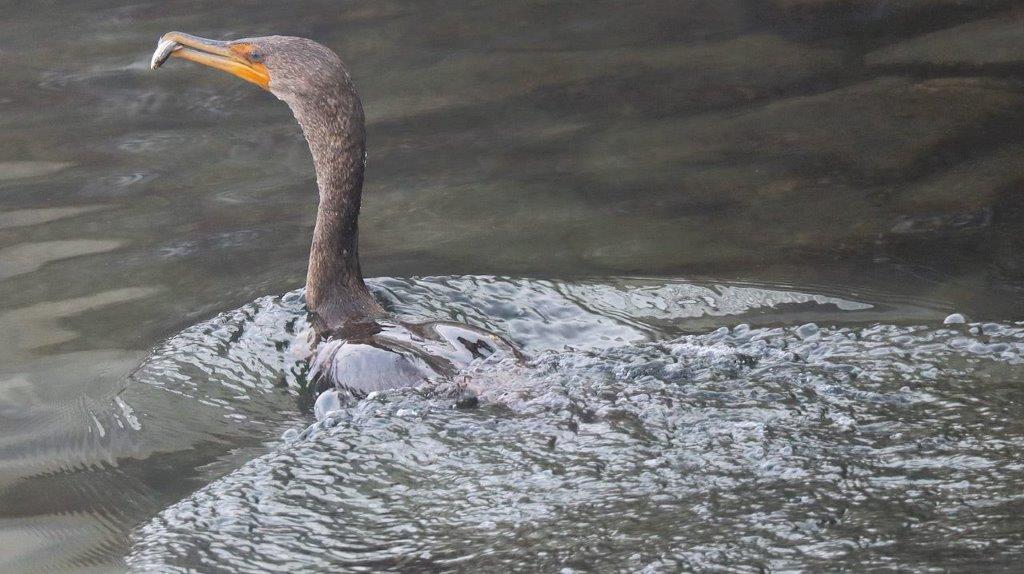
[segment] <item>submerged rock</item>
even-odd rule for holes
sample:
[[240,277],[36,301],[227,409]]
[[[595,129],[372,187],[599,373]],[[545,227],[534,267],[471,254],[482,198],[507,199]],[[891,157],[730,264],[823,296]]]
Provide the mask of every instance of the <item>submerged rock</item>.
[[926,26],[930,23],[969,14],[982,14],[1002,6],[1011,5],[1013,0],[769,0],[760,9],[766,12],[772,20],[788,26],[800,25],[799,32],[804,35],[819,37],[832,37],[857,33],[899,30],[906,26]]
[[[641,260],[671,261],[677,265],[742,265],[787,253],[797,258],[834,252],[871,253],[877,240],[896,230],[916,230],[923,226],[903,220],[926,221],[926,229],[971,230],[988,225],[988,214],[1006,186],[1022,176],[1017,146],[986,153],[932,176],[935,163],[960,159],[973,142],[996,126],[1014,125],[1024,108],[1024,94],[1014,82],[983,78],[943,78],[920,81],[908,78],[884,77],[818,94],[789,98],[734,114],[717,113],[670,120],[612,125],[591,143],[581,161],[581,169],[592,183],[590,189],[606,190],[605,205],[619,205],[624,214],[589,238],[589,260],[615,269]],[[634,198],[653,189],[673,190],[638,208]]]
[[989,122],[1014,113],[1024,105],[1024,93],[1013,83],[983,78],[944,78],[919,81],[897,77],[884,77],[819,94],[784,99],[740,114],[714,114],[631,126],[615,125],[591,147],[586,166],[593,173],[618,180],[647,177],[647,171],[685,163],[696,164],[730,161],[742,165],[744,157],[793,166],[816,166],[820,169],[857,176],[877,177],[910,171],[947,142],[983,131]]
[[1024,13],[1010,12],[996,17],[968,23],[923,35],[870,53],[864,58],[868,65],[927,65],[950,66],[980,66],[994,64],[1024,64]]
[[[871,11],[879,14],[905,11],[909,10],[932,9],[963,6],[969,2],[965,0],[901,0],[897,3],[890,0],[773,0],[769,2],[774,6],[783,9],[834,9],[839,7],[854,8]],[[983,0],[974,4],[993,4],[992,0]]]
[[651,113],[666,114],[684,109],[719,108],[764,97],[786,87],[821,74],[838,71],[843,61],[838,51],[806,46],[767,33],[716,42],[584,50],[538,51],[509,51],[453,54],[433,64],[410,70],[396,70],[367,78],[365,86],[368,119],[372,122],[390,121],[458,106],[463,107],[524,97],[537,100],[542,107],[559,107],[575,114],[582,108],[606,108],[612,103],[611,113],[621,114],[624,108],[641,108]]
[[1024,145],[1016,144],[1006,146],[984,155],[965,161],[925,179],[900,189],[896,194],[894,208],[903,213],[933,213],[937,212],[954,213],[977,210],[992,206],[1000,194],[1013,184],[1024,179]]

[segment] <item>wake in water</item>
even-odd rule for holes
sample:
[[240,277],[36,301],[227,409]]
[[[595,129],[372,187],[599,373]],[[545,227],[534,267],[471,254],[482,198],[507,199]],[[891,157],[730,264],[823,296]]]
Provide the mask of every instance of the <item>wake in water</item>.
[[1024,548],[1021,517],[1024,435],[1023,393],[1013,379],[1024,353],[1024,328],[990,325],[974,334],[952,329],[882,326],[863,329],[722,329],[709,334],[591,352],[546,352],[528,365],[482,364],[466,376],[485,381],[484,409],[463,413],[425,389],[384,393],[331,413],[296,442],[285,444],[168,509],[140,530],[130,563],[140,570],[228,565],[239,571],[291,570],[488,568],[542,570],[815,569],[984,564],[1010,566]]
[[[904,304],[879,304],[747,286],[711,286],[643,281],[564,283],[490,278],[373,281],[374,290],[400,318],[466,321],[503,335],[526,351],[527,361],[480,359],[450,380],[321,405],[319,421],[311,419],[311,397],[303,398],[303,372],[290,347],[304,326],[300,294],[264,299],[180,334],[154,353],[121,399],[132,406],[137,427],[167,429],[165,443],[146,442],[151,461],[188,443],[203,485],[135,530],[129,565],[138,571],[415,570],[483,569],[638,571],[972,567],[1009,568],[1024,549],[1023,518],[1024,393],[1017,382],[1024,373],[1024,326],[1003,324],[941,326],[941,314]],[[475,388],[480,404],[457,404],[458,391]],[[879,316],[903,316],[906,325],[877,324]]]

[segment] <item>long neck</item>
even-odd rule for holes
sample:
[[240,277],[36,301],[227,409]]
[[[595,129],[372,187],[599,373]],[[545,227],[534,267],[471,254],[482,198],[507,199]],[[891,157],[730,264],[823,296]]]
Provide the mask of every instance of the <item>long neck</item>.
[[319,191],[319,204],[310,253],[306,289],[307,306],[313,318],[313,324],[320,333],[335,331],[348,321],[378,315],[383,311],[365,285],[360,268],[358,253],[358,225],[365,160],[365,135],[363,111],[358,97],[348,81],[337,87],[337,93],[322,94],[311,101],[296,102],[292,109],[303,130],[313,158]]

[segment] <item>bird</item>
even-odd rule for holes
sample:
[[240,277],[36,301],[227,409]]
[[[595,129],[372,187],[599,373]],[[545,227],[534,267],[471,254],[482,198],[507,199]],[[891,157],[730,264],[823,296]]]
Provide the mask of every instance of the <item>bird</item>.
[[358,225],[366,159],[366,129],[362,103],[351,76],[341,59],[333,50],[310,39],[288,36],[269,36],[217,41],[180,32],[167,32],[159,40],[149,66],[155,70],[174,57],[235,75],[271,93],[289,106],[308,145],[313,162],[319,196],[305,284],[305,303],[312,332],[306,357],[310,365],[310,379],[317,394],[330,390],[366,395],[374,391],[411,386],[452,375],[474,359],[496,355],[520,357],[518,350],[502,337],[470,325],[437,321],[418,323],[400,322],[389,315],[367,286],[362,275],[358,250]]

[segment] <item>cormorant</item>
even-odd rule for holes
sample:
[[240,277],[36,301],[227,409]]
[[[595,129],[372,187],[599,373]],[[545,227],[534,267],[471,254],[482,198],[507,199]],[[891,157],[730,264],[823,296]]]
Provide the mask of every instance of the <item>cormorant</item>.
[[361,273],[358,252],[358,224],[366,154],[364,112],[356,88],[343,62],[332,50],[311,40],[297,37],[271,36],[225,41],[211,40],[173,31],[162,36],[150,64],[154,70],[171,57],[180,58],[224,71],[260,86],[288,104],[302,130],[313,158],[319,192],[319,203],[310,251],[305,293],[307,309],[315,335],[310,369],[322,390],[332,386],[363,392],[413,385],[438,376],[450,375],[473,359],[498,352],[517,355],[513,347],[496,335],[464,325],[440,322],[409,324],[392,320],[367,288]]

